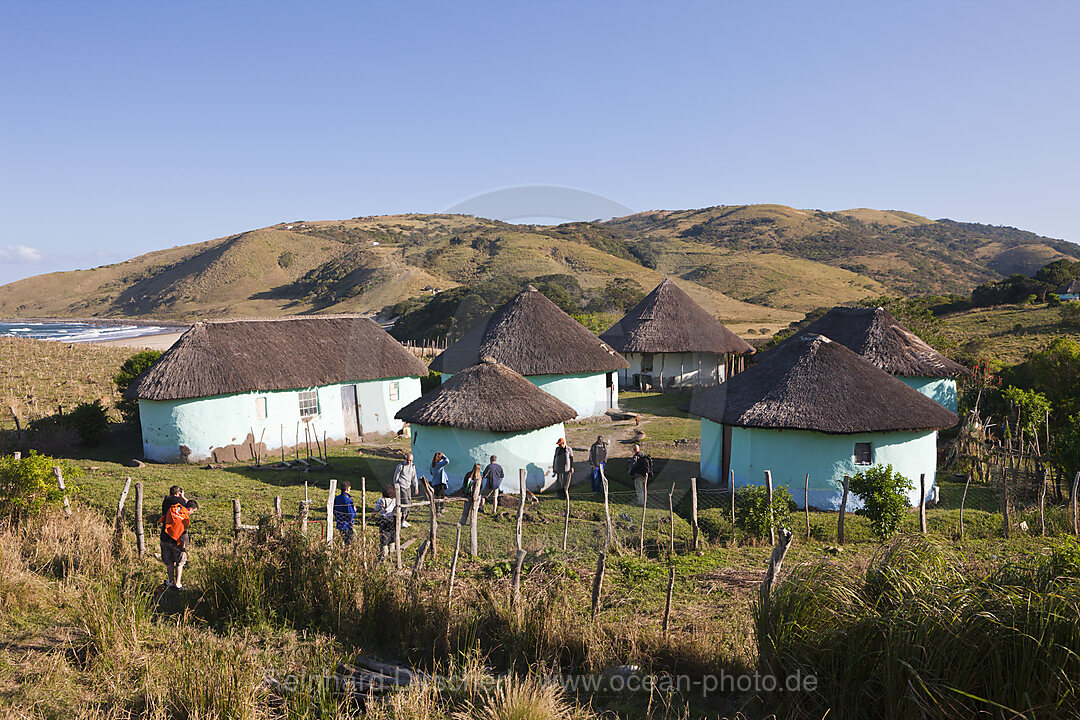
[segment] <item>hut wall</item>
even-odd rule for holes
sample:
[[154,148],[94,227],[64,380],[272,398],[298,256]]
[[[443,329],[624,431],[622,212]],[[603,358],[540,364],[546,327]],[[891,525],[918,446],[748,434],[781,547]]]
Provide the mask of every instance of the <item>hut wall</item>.
[[[797,505],[802,506],[805,473],[810,473],[809,502],[812,507],[829,510],[839,510],[844,475],[853,475],[869,466],[855,464],[854,443],[871,442],[873,464],[892,465],[893,469],[913,481],[907,497],[913,506],[919,505],[919,473],[927,474],[927,495],[931,498],[935,481],[937,457],[937,432],[929,431],[838,435],[792,430],[747,429],[734,427],[731,440],[731,468],[735,473],[736,488],[764,484],[764,470],[771,470],[775,486],[787,486]],[[719,482],[721,471],[722,425],[702,419],[701,476],[712,482]],[[855,497],[849,497],[848,509],[854,510],[862,505]]]
[[436,451],[444,453],[450,460],[448,471],[451,477],[448,492],[460,489],[465,474],[477,463],[486,466],[491,455],[496,455],[505,472],[502,491],[517,494],[519,487],[519,470],[524,467],[527,472],[527,487],[535,492],[550,487],[554,480],[551,474],[555,446],[559,438],[565,437],[564,425],[560,424],[522,433],[493,433],[451,428],[413,425],[411,429],[411,444],[419,474],[430,477],[430,462]]
[[549,375],[527,376],[528,380],[568,405],[576,411],[579,419],[602,415],[609,409],[618,409],[618,390],[616,381],[610,391],[611,401],[609,405],[609,389],[606,381],[607,373],[584,373],[565,375]]
[[[725,379],[725,370],[722,358],[715,353],[653,353],[653,370],[648,374],[652,376],[658,390],[661,374],[664,388],[689,388],[714,386]],[[634,378],[641,373],[641,353],[622,353],[631,367],[619,371],[619,383],[621,388],[632,390],[638,388]]]
[[[304,423],[308,423],[321,440],[345,441],[346,433],[341,387],[356,385],[365,434],[397,432],[403,423],[393,418],[397,411],[420,395],[419,378],[410,377],[330,385],[314,388],[318,396],[318,413],[305,419],[300,416],[299,390],[265,391],[171,401],[139,400],[144,457],[161,462],[194,462],[244,460],[252,458],[252,444],[268,455],[284,446],[291,449],[297,442],[297,427],[301,446],[305,442]],[[389,399],[392,382],[398,383],[397,400]],[[265,417],[262,411],[265,398]]]
[[958,398],[956,381],[952,378],[918,377],[911,377],[895,376],[900,380],[925,396],[934,400],[954,413],[958,411]]

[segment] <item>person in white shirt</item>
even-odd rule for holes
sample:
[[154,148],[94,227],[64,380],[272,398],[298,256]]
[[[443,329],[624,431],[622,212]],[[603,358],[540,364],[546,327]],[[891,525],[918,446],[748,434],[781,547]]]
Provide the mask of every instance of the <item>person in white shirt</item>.
[[410,526],[407,519],[413,494],[419,491],[418,479],[412,453],[408,451],[403,462],[396,466],[392,482],[397,489],[397,497],[402,507],[402,527],[406,528]]
[[376,502],[372,518],[379,530],[380,544],[380,552],[383,558],[388,556],[390,547],[395,541],[395,511],[396,507],[395,494],[396,485],[389,485],[383,488],[382,496]]

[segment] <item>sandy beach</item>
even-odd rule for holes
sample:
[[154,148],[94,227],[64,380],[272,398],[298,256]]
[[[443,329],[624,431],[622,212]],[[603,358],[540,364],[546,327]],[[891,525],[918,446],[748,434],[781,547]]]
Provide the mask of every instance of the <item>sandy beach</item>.
[[119,338],[94,342],[94,344],[101,344],[140,349],[167,350],[183,335],[182,330],[164,333],[126,338]]

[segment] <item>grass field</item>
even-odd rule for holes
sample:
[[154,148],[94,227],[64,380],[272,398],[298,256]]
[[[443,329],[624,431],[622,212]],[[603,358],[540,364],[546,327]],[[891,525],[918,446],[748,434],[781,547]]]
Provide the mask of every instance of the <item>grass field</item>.
[[1009,365],[1022,362],[1030,352],[1041,348],[1054,338],[1064,336],[1080,341],[1080,329],[1062,323],[1060,309],[1043,305],[1033,306],[1006,306],[976,309],[946,316],[944,320],[944,333],[965,356],[987,359],[999,365]]

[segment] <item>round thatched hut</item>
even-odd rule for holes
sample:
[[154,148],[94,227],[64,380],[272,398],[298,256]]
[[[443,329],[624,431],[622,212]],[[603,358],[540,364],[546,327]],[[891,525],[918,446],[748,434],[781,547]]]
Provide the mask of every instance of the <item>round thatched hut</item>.
[[887,373],[896,377],[955,413],[958,407],[956,377],[970,373],[968,369],[945,356],[904,326],[885,308],[835,307],[794,336],[822,335],[845,346]]
[[724,381],[729,375],[735,359],[740,355],[754,353],[754,348],[708,313],[670,279],[666,278],[620,320],[599,337],[625,357],[629,365],[619,373],[620,387],[643,389],[687,388],[708,387]]
[[400,408],[420,395],[420,377],[427,374],[427,367],[370,319],[356,316],[324,316],[316,317],[197,322],[152,366],[129,387],[126,397],[138,399],[145,457],[160,462],[192,462],[246,460],[256,455],[268,456],[285,447],[351,439],[400,430],[402,423],[393,417]]
[[449,457],[450,491],[460,488],[464,475],[477,463],[486,466],[491,455],[496,455],[506,474],[504,490],[515,493],[519,490],[519,469],[526,469],[528,488],[541,491],[552,482],[551,465],[557,440],[566,436],[563,423],[577,416],[572,407],[546,392],[512,369],[488,357],[477,365],[457,372],[438,387],[401,409],[395,417],[410,423],[412,448],[419,473],[423,474],[437,451]]
[[501,307],[433,360],[429,368],[446,376],[459,372],[478,363],[482,357],[488,356],[518,373],[571,407],[580,418],[595,416],[618,407],[616,371],[628,367],[625,359],[537,290],[531,286]]
[[820,335],[801,335],[764,354],[757,364],[716,387],[695,395],[686,409],[702,418],[701,475],[710,482],[723,482],[733,470],[736,487],[764,484],[764,471],[771,471],[774,485],[788,485],[794,500],[802,505],[805,474],[810,474],[809,505],[825,509],[839,508],[843,477],[877,464],[891,464],[895,470],[913,481],[910,502],[919,503],[919,474],[926,474],[928,494],[933,486],[937,462],[937,430],[956,424],[956,415],[840,344]]

